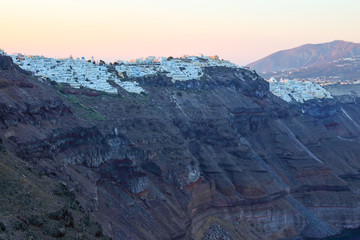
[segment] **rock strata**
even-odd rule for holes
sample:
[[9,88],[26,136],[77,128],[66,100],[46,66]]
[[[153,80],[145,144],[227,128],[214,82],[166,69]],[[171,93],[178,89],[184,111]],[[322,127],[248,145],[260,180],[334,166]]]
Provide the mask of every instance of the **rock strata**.
[[[201,80],[170,81],[168,76],[160,74],[152,76],[137,77],[136,81],[147,91],[143,94],[133,94],[123,91],[116,95],[85,89],[73,89],[66,85],[39,81],[34,77],[23,73],[15,67],[0,71],[0,82],[5,82],[0,89],[0,135],[5,149],[23,159],[32,170],[64,184],[70,189],[85,211],[91,213],[102,226],[105,234],[115,239],[268,239],[285,239],[301,235],[307,237],[323,237],[335,234],[344,228],[355,228],[360,226],[360,207],[359,203],[360,183],[358,175],[360,168],[357,157],[359,153],[360,117],[359,99],[338,98],[297,103],[287,103],[270,93],[268,83],[255,73],[246,69],[209,66],[203,68]],[[60,237],[64,232],[64,226],[57,226],[47,232]],[[71,217],[64,216],[64,225],[70,224]],[[15,84],[20,80],[31,88]],[[25,224],[18,224],[19,229],[26,228]],[[36,225],[41,223],[35,218],[32,222]]]

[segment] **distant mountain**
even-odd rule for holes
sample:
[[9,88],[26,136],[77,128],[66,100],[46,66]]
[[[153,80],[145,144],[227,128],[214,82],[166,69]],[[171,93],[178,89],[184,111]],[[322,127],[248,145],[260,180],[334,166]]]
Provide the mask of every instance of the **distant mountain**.
[[252,63],[247,66],[254,69],[260,73],[282,71],[280,70],[296,69],[329,63],[339,59],[348,58],[360,55],[360,44],[338,40],[336,41],[319,44],[307,44],[302,46],[287,50],[283,50],[270,55],[264,58]]
[[331,62],[321,64],[313,65],[306,67],[295,69],[273,72],[262,73],[262,75],[265,79],[269,79],[270,77],[274,77],[277,79],[291,79],[308,80],[312,80],[321,83],[352,83],[360,80],[360,56],[355,57],[338,59]]

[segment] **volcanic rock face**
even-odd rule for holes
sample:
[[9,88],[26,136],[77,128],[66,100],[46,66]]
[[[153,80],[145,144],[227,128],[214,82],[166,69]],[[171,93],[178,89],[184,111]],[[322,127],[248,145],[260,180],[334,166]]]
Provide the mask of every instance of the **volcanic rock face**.
[[[255,73],[244,69],[231,69],[220,67],[203,68],[204,75],[200,81],[171,82],[164,74],[136,79],[148,93],[136,95],[125,92],[117,96],[100,93],[90,95],[86,89],[75,90],[63,85],[54,85],[39,82],[14,68],[0,71],[0,80],[7,83],[0,90],[1,109],[0,134],[5,148],[28,162],[40,173],[67,184],[69,190],[73,192],[86,211],[91,212],[102,225],[106,234],[116,239],[230,239],[279,239],[302,235],[306,237],[323,237],[337,233],[344,227],[354,228],[360,225],[359,195],[360,191],[359,162],[360,111],[357,99],[316,101],[307,102],[303,105],[286,103],[269,92],[267,83]],[[19,80],[33,87],[22,87],[18,85]]]

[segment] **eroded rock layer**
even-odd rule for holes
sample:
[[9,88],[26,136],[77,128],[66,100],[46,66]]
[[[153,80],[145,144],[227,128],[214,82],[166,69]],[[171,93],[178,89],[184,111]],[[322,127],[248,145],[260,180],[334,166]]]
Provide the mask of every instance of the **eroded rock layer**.
[[27,161],[40,174],[45,174],[58,181],[63,182],[76,197],[86,211],[91,212],[101,224],[106,234],[116,239],[233,239],[281,239],[301,235],[305,237],[323,237],[338,233],[343,228],[354,228],[360,226],[360,207],[359,203],[360,181],[359,143],[360,129],[360,110],[357,98],[339,98],[320,101],[314,100],[299,104],[286,103],[270,93],[268,83],[253,72],[243,69],[220,67],[204,67],[202,81],[171,82],[165,75],[137,78],[137,82],[146,90],[147,94],[133,94],[123,91],[118,96],[85,89],[73,89],[68,86],[41,82],[17,67],[6,57],[1,57],[1,61],[9,61],[0,71],[0,135],[5,149]]

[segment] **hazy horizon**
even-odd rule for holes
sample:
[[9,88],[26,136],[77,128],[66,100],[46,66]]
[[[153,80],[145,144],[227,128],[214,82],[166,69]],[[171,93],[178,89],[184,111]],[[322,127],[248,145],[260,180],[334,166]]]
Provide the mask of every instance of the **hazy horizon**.
[[288,1],[282,0],[271,1],[261,0],[248,1],[222,0],[205,0],[174,2],[159,0],[150,1],[138,0],[123,2],[112,0],[97,1],[93,0],[62,1],[28,0],[13,0],[2,3],[0,18],[0,47],[9,53],[19,53],[52,57],[81,57],[101,59],[106,61],[125,60],[150,56],[176,56],[201,54],[208,55],[217,55],[240,65],[246,65],[277,51],[292,48],[309,43],[320,43],[341,40],[360,43],[360,34],[353,29],[360,20],[360,15],[356,13],[360,6],[360,2],[353,0]]

